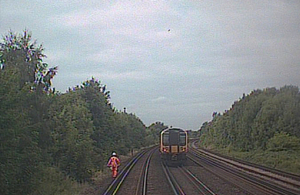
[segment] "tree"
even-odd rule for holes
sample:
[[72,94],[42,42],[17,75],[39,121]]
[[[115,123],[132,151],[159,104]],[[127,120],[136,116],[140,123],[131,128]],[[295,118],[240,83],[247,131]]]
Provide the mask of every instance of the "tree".
[[77,92],[64,94],[56,97],[56,101],[52,104],[49,112],[51,124],[53,144],[51,151],[55,165],[59,167],[61,171],[74,178],[78,181],[85,181],[90,179],[93,168],[92,160],[93,156],[93,142],[90,138],[93,130],[93,126],[90,113],[85,102]]
[[300,99],[299,88],[294,86],[285,86],[278,90],[275,88],[267,88],[263,90],[255,90],[246,96],[244,95],[239,101],[235,101],[231,108],[220,116],[214,114],[212,121],[204,124],[201,128],[201,139],[207,144],[212,144],[218,147],[226,147],[230,145],[239,150],[248,151],[258,149],[266,150],[268,141],[277,133],[284,132],[289,134],[292,136],[300,137],[299,129],[300,127]]
[[34,173],[39,172],[38,162],[40,161],[40,150],[38,146],[38,129],[34,128],[32,124],[32,121],[29,115],[29,110],[24,106],[28,101],[28,90],[20,90],[19,84],[14,81],[19,80],[19,75],[15,73],[14,68],[4,71],[0,71],[0,147],[0,194],[6,195],[7,194],[28,194],[34,187]]
[[43,62],[43,58],[47,56],[43,52],[44,49],[42,45],[37,46],[36,41],[32,41],[32,35],[26,30],[24,30],[23,34],[14,33],[10,31],[8,34],[3,37],[3,41],[0,45],[0,71],[5,71],[8,69],[14,69],[15,72],[20,75],[19,82],[20,89],[27,83],[31,84],[33,88],[44,88],[45,91],[49,91],[51,86],[51,80],[55,75],[57,71],[57,67],[54,67],[47,70],[48,64]]
[[126,154],[133,148],[138,149],[146,145],[146,127],[138,117],[130,113],[120,112],[113,108],[110,102],[110,93],[102,83],[93,78],[82,83],[65,94],[55,93],[51,87],[51,80],[57,71],[57,67],[49,68],[47,63],[43,62],[44,57],[42,45],[37,46],[36,41],[32,41],[31,34],[26,29],[23,34],[15,34],[11,32],[5,36],[0,45],[0,194],[6,195],[13,194],[58,194],[68,184],[68,194],[74,194],[72,185],[75,180],[79,182],[89,181],[94,171],[102,168],[112,150],[116,151],[120,154]]
[[[39,173],[41,168],[42,151],[39,146],[40,140],[40,133],[43,128],[42,122],[47,111],[42,109],[46,108],[38,105],[46,105],[45,93],[38,93],[37,87],[39,87],[39,92],[43,92],[41,85],[47,83],[43,81],[37,82],[37,73],[49,73],[53,78],[56,68],[54,68],[50,71],[46,71],[47,65],[41,61],[44,56],[42,46],[36,48],[36,43],[31,41],[31,35],[25,30],[23,35],[15,34],[11,32],[3,38],[3,42],[0,43],[0,135],[0,194],[28,194],[34,189],[36,184],[35,175]],[[48,89],[44,89],[48,92]]]

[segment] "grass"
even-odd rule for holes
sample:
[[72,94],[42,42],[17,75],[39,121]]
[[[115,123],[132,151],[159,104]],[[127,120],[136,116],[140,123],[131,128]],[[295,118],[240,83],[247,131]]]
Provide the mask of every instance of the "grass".
[[214,151],[221,153],[225,155],[240,159],[272,168],[295,174],[300,175],[300,151],[298,150],[273,151],[267,151],[257,150],[249,152],[243,152],[235,150],[232,148],[226,148],[220,149],[215,148]]

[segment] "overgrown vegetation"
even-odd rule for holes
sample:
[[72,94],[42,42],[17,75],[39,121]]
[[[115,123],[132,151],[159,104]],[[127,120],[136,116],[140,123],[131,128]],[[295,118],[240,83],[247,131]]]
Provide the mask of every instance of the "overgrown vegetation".
[[241,99],[233,104],[231,108],[222,114],[218,113],[213,113],[213,117],[212,121],[204,123],[200,130],[200,139],[203,146],[215,149],[229,154],[236,157],[240,157],[251,161],[287,171],[300,174],[300,97],[299,88],[295,86],[285,86],[279,89],[273,88],[267,88],[263,90],[254,90],[248,95],[243,95]]
[[[101,171],[112,151],[116,151],[120,154],[127,154],[131,150],[155,144],[159,141],[159,132],[167,127],[161,122],[154,123],[147,128],[139,118],[133,114],[119,111],[113,108],[110,102],[110,93],[102,83],[93,77],[65,93],[56,92],[52,87],[51,81],[58,71],[57,67],[49,68],[47,63],[43,61],[45,56],[43,47],[32,40],[30,33],[25,30],[23,34],[7,33],[0,44],[0,195],[19,194],[34,195],[41,194],[72,195],[80,193],[80,188],[87,183],[92,182],[92,178]],[[281,169],[290,168],[290,171],[300,173],[300,129],[300,107],[299,88],[292,86],[286,86],[280,89],[270,88],[263,90],[256,90],[233,104],[232,108],[222,114],[214,113],[213,121],[204,123],[201,129],[201,142],[203,146],[225,151],[231,155],[241,157]]]
[[113,108],[110,102],[110,93],[102,83],[94,78],[85,81],[80,85],[71,89],[67,93],[61,94],[51,87],[51,82],[57,71],[57,67],[48,68],[48,64],[43,61],[45,56],[42,45],[38,45],[31,38],[31,34],[25,30],[22,35],[11,32],[3,38],[0,47],[0,179],[0,194],[4,195],[19,194],[33,194],[62,194],[79,194],[78,189],[82,183],[90,182],[95,172],[102,170],[112,151],[116,151],[120,154],[126,154],[132,149],[137,149],[154,143],[157,137],[151,128],[147,129],[140,119],[133,114],[121,112]]

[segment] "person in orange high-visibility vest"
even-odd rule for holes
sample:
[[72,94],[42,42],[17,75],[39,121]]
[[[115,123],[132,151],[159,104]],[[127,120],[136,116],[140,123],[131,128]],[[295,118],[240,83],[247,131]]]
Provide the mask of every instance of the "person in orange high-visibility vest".
[[110,167],[111,171],[112,169],[112,177],[114,178],[116,177],[118,172],[118,168],[120,165],[120,159],[118,158],[116,153],[114,152],[113,152],[111,157],[108,162],[107,166]]

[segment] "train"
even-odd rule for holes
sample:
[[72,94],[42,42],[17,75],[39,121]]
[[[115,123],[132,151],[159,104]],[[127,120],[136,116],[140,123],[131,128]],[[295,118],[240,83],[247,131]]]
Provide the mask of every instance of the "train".
[[169,165],[180,165],[178,166],[184,165],[187,159],[186,155],[188,151],[188,132],[179,128],[173,128],[171,127],[161,131],[160,136],[160,148],[159,148],[162,161],[166,164]]

